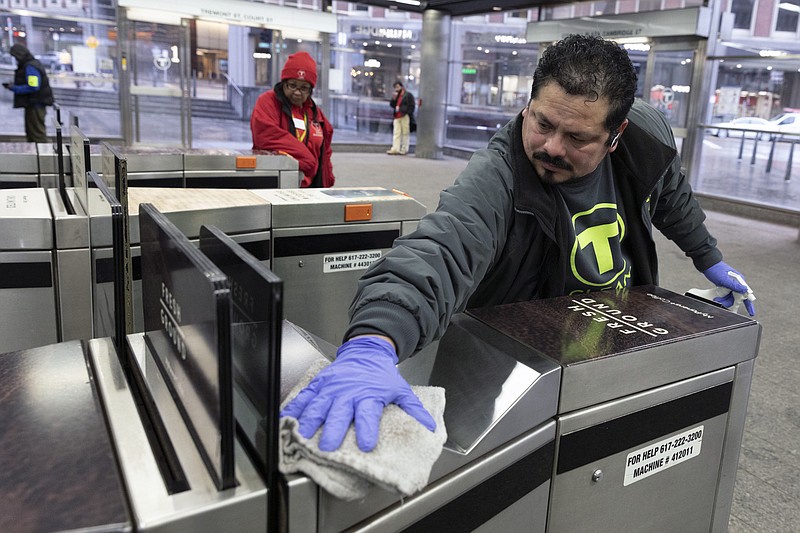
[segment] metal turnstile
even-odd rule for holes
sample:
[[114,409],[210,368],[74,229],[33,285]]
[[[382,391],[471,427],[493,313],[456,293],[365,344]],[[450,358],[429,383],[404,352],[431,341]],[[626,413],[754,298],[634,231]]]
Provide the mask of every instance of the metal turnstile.
[[63,340],[88,339],[93,337],[92,318],[91,265],[89,242],[89,219],[79,201],[73,188],[69,188],[65,191],[71,207],[66,206],[58,189],[48,189],[46,192],[52,213],[57,287],[56,309],[58,318],[58,339]]
[[[259,260],[269,264],[270,258],[270,205],[262,197],[245,190],[177,189],[168,188],[133,187],[128,190],[133,293],[133,332],[143,332],[141,284],[141,252],[139,244],[138,206],[142,203],[150,203],[163,213],[190,239],[196,242],[202,224],[215,225],[244,247]],[[94,302],[110,302],[113,296],[111,235],[103,234],[103,229],[110,225],[98,219],[91,224],[101,230],[92,235],[92,260],[94,264],[95,279],[91,280]],[[108,324],[103,315],[104,307],[94,307],[94,337],[103,337],[111,333],[104,324]],[[93,212],[98,217],[108,216],[104,204],[97,194],[90,197],[96,203]]]
[[[144,334],[128,335],[125,351],[119,352],[110,338],[63,342],[0,355],[0,371],[7,381],[7,389],[0,399],[0,415],[10,424],[0,437],[0,463],[5,467],[0,487],[0,531],[128,531],[151,532],[188,531],[203,533],[229,531],[262,533],[267,530],[269,506],[266,485],[252,454],[253,443],[245,441],[244,433],[237,434],[235,445],[236,486],[220,490],[212,478],[169,384]],[[297,364],[320,356],[308,335],[285,323],[283,345],[290,347],[294,363],[287,370],[291,379],[298,380],[306,368]],[[146,400],[132,383],[126,364],[138,365],[147,391]],[[161,435],[157,438],[142,403],[157,407]],[[251,423],[247,414],[241,423]],[[168,443],[166,450],[157,443]]]
[[[443,386],[447,404],[444,416],[449,439],[432,470],[428,487],[405,499],[376,487],[363,501],[348,502],[332,497],[306,477],[298,475],[287,476],[290,532],[383,531],[516,531],[545,532],[554,451],[555,421],[561,370],[558,365],[525,346],[465,315],[457,315],[443,338],[398,367],[410,384]],[[308,368],[308,362],[294,353],[284,333],[283,378],[294,381],[281,389],[284,396],[302,374],[292,368]],[[336,347],[318,341],[321,351],[331,359]]]
[[118,148],[118,153],[127,160],[128,169],[128,186],[133,187],[225,188],[238,189],[248,189],[293,188],[299,186],[300,174],[297,161],[289,156],[276,153],[257,153],[245,150],[199,149],[188,150],[177,148],[172,149],[156,146],[137,145],[133,147]]
[[298,188],[302,177],[297,160],[287,155],[275,153],[234,150],[193,149],[184,152],[184,178],[186,188],[235,188],[258,189],[275,189]]
[[[152,203],[191,239],[197,238],[201,224],[213,224],[232,237],[260,260],[265,262],[285,283],[287,297],[284,310],[286,318],[329,342],[338,343],[347,323],[347,308],[355,293],[357,280],[367,267],[390,248],[395,238],[414,229],[425,209],[420,203],[405,195],[380,188],[325,190],[292,189],[251,191],[231,189],[184,189],[133,187],[129,189],[130,234],[134,299],[134,331],[141,331],[142,322],[139,289],[140,270],[139,263],[137,210],[140,203]],[[110,238],[92,237],[92,252],[95,270],[100,275],[92,281],[95,301],[109,301],[112,285],[108,267],[111,257]],[[100,202],[93,216],[107,216],[100,194],[89,194],[90,201]],[[94,310],[95,324],[94,337],[108,335],[107,329],[97,329],[101,307]]]
[[184,187],[183,170],[183,150],[178,148],[172,149],[162,147],[138,146],[131,147],[119,147],[118,151],[127,161],[128,187]]
[[425,207],[417,201],[401,193],[377,187],[367,188],[260,190],[254,192],[270,202],[272,210],[271,226],[273,238],[272,269],[285,283],[284,315],[288,320],[334,344],[339,344],[348,322],[347,309],[355,294],[358,279],[370,264],[387,252],[396,238],[415,229],[419,219],[426,213]]
[[0,165],[0,189],[11,188],[29,188],[39,186],[39,172],[36,143],[0,143],[0,154],[2,154],[2,165]]
[[603,292],[522,303],[471,311],[480,320],[561,364],[562,380],[557,417],[557,445],[548,522],[550,532],[594,530],[642,532],[727,531],[752,373],[762,330],[757,322],[707,303],[656,287],[637,287],[625,293]]
[[[149,347],[142,334],[128,336],[129,354],[117,354],[110,339],[92,339],[89,343],[91,360],[95,373],[98,391],[105,407],[108,423],[108,433],[112,436],[119,465],[119,471],[131,505],[131,520],[136,531],[180,531],[211,532],[235,530],[245,532],[266,531],[267,513],[267,498],[264,483],[243,445],[237,439],[235,457],[237,487],[222,490],[218,489],[206,466],[189,429]],[[126,379],[120,358],[127,358],[139,366],[145,378],[151,401],[157,404],[164,431],[174,454],[170,459],[178,465],[183,482],[178,487],[162,473],[164,454],[154,443],[151,429],[147,427],[137,404],[138,399]]]
[[38,188],[3,189],[0,205],[0,318],[0,352],[19,350],[58,342],[53,234],[53,219],[44,189]]
[[[67,149],[63,152],[67,157],[69,163],[65,170],[67,185],[77,186],[85,180],[85,175],[81,180],[74,175],[73,161],[81,161],[84,172],[91,170],[102,174],[103,162],[103,157],[102,146],[99,144],[89,144],[89,153],[88,160],[82,155],[76,157],[72,152],[74,146],[74,134],[70,134],[66,138],[64,147]],[[81,133],[81,137],[86,138],[87,142],[90,140]]]
[[79,341],[71,341],[1,354],[0,359],[0,373],[3,377],[3,393],[0,402],[0,416],[4,421],[4,429],[0,435],[0,462],[4,471],[0,483],[0,531],[131,531],[131,521],[125,493],[115,459],[114,447],[107,430],[103,408],[98,399],[95,383],[96,376],[90,368],[84,344]]
[[39,184],[43,189],[58,188],[59,184],[60,171],[67,175],[70,171],[69,151],[67,145],[62,143],[62,155],[61,168],[59,169],[57,150],[53,143],[37,143],[38,156]]
[[47,196],[53,216],[54,238],[57,280],[57,312],[59,320],[59,339],[64,341],[78,339],[89,339],[93,337],[93,315],[91,277],[92,268],[90,246],[89,207],[92,203],[103,202],[101,193],[97,189],[89,188],[87,175],[89,171],[102,168],[102,153],[100,145],[90,145],[89,140],[77,126],[72,126],[68,144],[69,152],[69,172],[73,186],[67,187],[59,182],[59,188],[47,189]]

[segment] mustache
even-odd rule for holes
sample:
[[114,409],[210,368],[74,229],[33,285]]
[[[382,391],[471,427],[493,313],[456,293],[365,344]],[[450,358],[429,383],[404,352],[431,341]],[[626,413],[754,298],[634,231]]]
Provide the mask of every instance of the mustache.
[[534,152],[533,158],[542,162],[556,167],[565,170],[572,170],[572,166],[566,162],[563,158],[559,157],[551,157],[545,152]]

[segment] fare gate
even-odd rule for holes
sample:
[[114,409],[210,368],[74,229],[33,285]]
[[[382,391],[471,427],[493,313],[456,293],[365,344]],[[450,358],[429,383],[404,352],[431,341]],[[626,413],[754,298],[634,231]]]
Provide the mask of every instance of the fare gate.
[[396,238],[413,230],[426,211],[421,203],[399,192],[377,187],[354,188],[268,190],[253,191],[271,204],[271,225],[273,238],[272,269],[284,281],[287,297],[285,307],[285,318],[334,344],[339,344],[347,323],[347,310],[355,292],[358,279],[371,263],[387,252]]
[[37,188],[2,189],[2,202],[0,206],[0,317],[0,342],[2,351],[18,350],[55,342],[59,340],[57,335],[55,258],[53,248],[53,219],[44,190]]

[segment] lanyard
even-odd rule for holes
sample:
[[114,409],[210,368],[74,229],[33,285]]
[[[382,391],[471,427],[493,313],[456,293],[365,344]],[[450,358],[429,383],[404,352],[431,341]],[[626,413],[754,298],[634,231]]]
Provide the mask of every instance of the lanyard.
[[[302,142],[306,142],[305,141],[307,137],[308,128],[308,124],[307,113],[303,110],[302,115],[303,123],[305,127],[303,128],[298,128],[295,122],[295,127],[296,135],[297,139]],[[294,111],[292,115],[294,121],[295,118],[300,119],[294,116]]]

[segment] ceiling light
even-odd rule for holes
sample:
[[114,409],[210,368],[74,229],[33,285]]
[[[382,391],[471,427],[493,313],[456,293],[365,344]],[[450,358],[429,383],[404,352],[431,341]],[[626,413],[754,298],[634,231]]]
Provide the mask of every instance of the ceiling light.
[[639,52],[647,52],[651,49],[649,44],[642,44],[632,43],[630,44],[624,44],[623,46],[626,50],[630,51]]
[[645,44],[650,42],[650,39],[647,37],[623,37],[621,38],[613,39],[613,41],[619,44]]
[[786,52],[781,50],[772,50],[766,49],[768,50],[760,50],[758,54],[762,57],[778,57],[786,55]]

